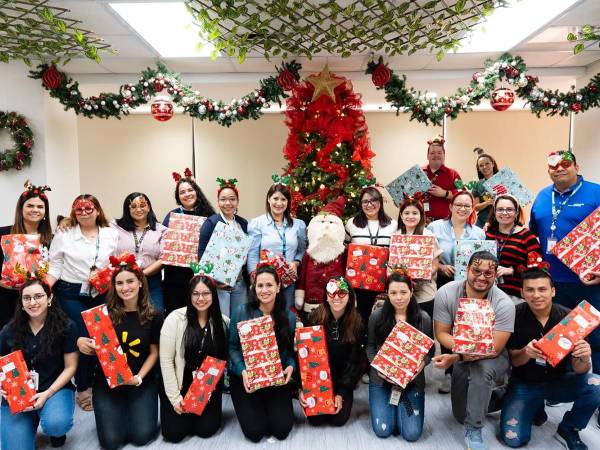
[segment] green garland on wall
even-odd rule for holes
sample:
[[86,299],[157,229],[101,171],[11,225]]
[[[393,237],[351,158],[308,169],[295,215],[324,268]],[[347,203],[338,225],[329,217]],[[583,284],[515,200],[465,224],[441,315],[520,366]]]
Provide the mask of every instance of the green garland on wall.
[[34,144],[33,132],[29,127],[25,118],[15,112],[10,112],[0,111],[0,130],[7,129],[11,136],[15,145],[11,148],[0,152],[0,171],[5,171],[11,169],[21,170],[25,166],[31,164],[32,154],[32,148]]
[[600,106],[600,74],[596,74],[585,87],[577,90],[573,85],[570,92],[560,92],[556,90],[545,90],[538,87],[539,78],[527,74],[527,68],[523,59],[518,56],[513,56],[507,53],[496,60],[486,59],[484,71],[474,73],[468,88],[458,88],[456,92],[449,96],[437,97],[406,86],[406,75],[398,76],[383,62],[383,58],[369,62],[365,74],[371,74],[374,85],[379,89],[385,89],[385,99],[395,108],[397,113],[406,112],[411,114],[410,119],[427,124],[441,125],[445,116],[455,119],[461,113],[470,111],[484,99],[490,99],[498,81],[503,81],[516,88],[515,95],[529,103],[532,112],[538,117],[543,113],[552,116],[557,115],[566,116],[572,112],[577,113]]

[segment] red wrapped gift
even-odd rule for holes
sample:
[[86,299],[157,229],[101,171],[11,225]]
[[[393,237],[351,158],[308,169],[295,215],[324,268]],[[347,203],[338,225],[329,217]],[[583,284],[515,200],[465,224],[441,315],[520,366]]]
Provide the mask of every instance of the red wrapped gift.
[[589,272],[595,272],[600,270],[600,206],[587,217],[554,246],[551,251],[558,259],[566,265],[579,276],[589,280],[590,277]]
[[5,392],[10,410],[12,414],[20,413],[34,404],[32,398],[36,393],[33,380],[31,378],[21,350],[18,350],[0,358],[0,385]]
[[108,313],[106,305],[101,305],[87,310],[81,313],[90,338],[94,339],[96,344],[101,347],[96,352],[108,384],[110,388],[114,388],[131,380],[134,376],[129,367],[111,320]]
[[240,342],[248,377],[252,392],[265,387],[280,385],[284,383],[284,377],[274,329],[273,321],[270,316],[263,316],[258,318],[240,322],[237,325]]
[[304,409],[306,416],[312,416],[322,414],[334,414],[336,410],[335,405],[333,386],[330,369],[326,341],[323,326],[296,328],[295,339],[298,355],[299,368],[304,398],[309,406]]
[[576,342],[584,338],[600,325],[600,312],[585,300],[584,300],[572,310],[540,340],[534,344],[546,357],[547,361],[554,367],[571,352]]
[[349,281],[352,287],[369,290],[382,293],[385,289],[387,262],[389,252],[387,248],[378,246],[355,244],[349,244],[348,249],[348,255],[346,269],[346,277]]
[[405,388],[415,377],[421,364],[434,343],[430,337],[403,321],[398,321],[388,336],[372,361],[371,366],[398,385]]
[[101,269],[97,270],[94,274],[90,276],[89,281],[91,285],[99,294],[103,294],[107,292],[110,288],[113,269],[110,265]]
[[290,266],[282,255],[273,252],[269,250],[264,249],[260,251],[260,257],[259,264],[268,264],[274,267],[284,288],[294,283],[297,279],[297,275],[291,275],[288,271]]
[[210,356],[206,356],[199,368],[194,374],[193,380],[181,404],[182,409],[187,413],[192,413],[201,416],[210,399],[212,392],[216,389],[225,369],[226,361],[220,360]]
[[401,266],[406,267],[412,279],[419,279],[430,280],[433,273],[433,264],[435,253],[435,239],[433,236],[411,235],[393,234],[390,243],[388,267]]
[[42,272],[47,271],[47,262],[44,258],[41,249],[39,235],[17,234],[9,234],[1,237],[0,245],[4,254],[4,258],[1,275],[3,283],[18,290],[26,281],[25,273],[38,272]]
[[495,354],[495,349],[493,339],[493,334],[495,322],[495,314],[489,301],[485,299],[460,298],[457,312],[453,326],[453,332],[454,344],[452,352],[461,354],[486,356]]
[[170,213],[168,228],[162,239],[161,245],[162,245],[160,258],[165,265],[188,267],[191,262],[198,262],[198,249],[200,228],[206,219],[205,217],[175,213]]

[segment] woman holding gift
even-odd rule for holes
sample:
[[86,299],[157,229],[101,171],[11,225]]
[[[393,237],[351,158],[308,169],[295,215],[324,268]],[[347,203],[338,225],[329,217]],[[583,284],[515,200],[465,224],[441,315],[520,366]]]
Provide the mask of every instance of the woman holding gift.
[[[102,369],[97,369],[93,385],[94,393],[93,401],[96,426],[100,446],[108,450],[117,449],[129,443],[142,447],[156,438],[158,431],[158,406],[159,374],[157,366],[160,331],[163,322],[161,314],[157,312],[150,302],[147,281],[141,269],[137,266],[134,256],[130,254],[122,258],[110,257],[113,271],[107,305],[108,312],[129,367],[134,376],[124,384],[110,389]],[[81,353],[90,356],[103,349],[100,344],[87,337],[79,337],[77,344]]]
[[74,397],[74,387],[70,381],[76,371],[78,356],[76,341],[78,336],[76,326],[53,300],[51,289],[45,282],[38,279],[31,279],[25,283],[21,291],[19,306],[15,311],[13,320],[0,331],[0,355],[5,355],[17,350],[21,350],[37,392],[33,398],[33,405],[21,413],[11,414],[6,400],[4,391],[0,391],[4,399],[0,408],[0,447],[4,449],[34,450],[36,433],[39,424],[44,433],[50,436],[52,448],[62,446],[65,442],[67,433],[73,425]]
[[[33,186],[28,179],[25,183],[25,189],[19,197],[15,209],[14,224],[0,228],[0,237],[5,235],[14,234],[21,234],[36,235],[40,237],[40,242],[44,247],[49,248],[53,236],[49,217],[50,213],[49,208],[49,204],[46,192],[52,190],[47,186]],[[17,289],[0,280],[0,329],[13,317],[19,294]],[[0,245],[0,273],[1,273],[4,261],[4,253]]]
[[194,277],[190,282],[187,306],[174,311],[166,318],[161,331],[160,344],[160,362],[164,388],[160,390],[160,419],[163,438],[169,442],[179,442],[189,435],[194,435],[205,438],[212,436],[219,430],[222,422],[222,381],[211,394],[209,400],[200,416],[185,411],[182,405],[182,400],[189,389],[195,373],[207,356],[223,360],[227,360],[227,326],[220,311],[216,283],[208,276],[202,274]]
[[[236,186],[237,178],[226,180],[222,178],[217,178],[218,187],[217,194],[219,213],[211,215],[202,226],[200,233],[199,248],[199,260],[201,259],[218,222],[224,223],[227,227],[231,227],[241,231],[247,235],[248,229],[248,221],[237,214],[239,202],[239,192]],[[230,317],[235,308],[241,304],[246,303],[247,297],[248,275],[244,266],[239,274],[234,287],[218,283],[217,287],[220,306],[222,313]]]
[[[55,235],[50,248],[50,267],[47,278],[49,284],[53,286],[58,302],[65,312],[77,326],[80,337],[88,335],[81,315],[82,311],[104,303],[104,295],[96,292],[91,286],[89,280],[98,270],[109,265],[109,257],[116,252],[118,236],[117,230],[110,228],[98,199],[89,193],[76,197],[73,203],[70,216],[67,220],[68,229]],[[92,393],[90,388],[94,362],[89,356],[81,355],[75,377],[77,389],[77,402],[81,408],[87,411],[92,411]]]
[[478,156],[476,162],[476,168],[479,182],[473,191],[476,201],[475,209],[478,213],[476,225],[482,228],[491,219],[490,212],[492,208],[493,198],[483,187],[483,183],[494,175],[499,171],[498,166],[495,160],[491,155],[484,153],[484,149],[477,148],[473,151],[477,152]]
[[[389,247],[391,235],[397,230],[398,224],[396,220],[390,218],[385,212],[383,204],[383,196],[375,186],[369,186],[362,189],[359,199],[359,203],[361,209],[356,216],[348,220],[346,227],[347,241],[354,244],[358,244]],[[358,310],[363,320],[363,323],[367,323],[377,294],[376,292],[361,289],[357,289],[356,293],[358,305]]]
[[[308,422],[312,425],[318,425],[329,424],[335,426],[343,426],[349,419],[353,403],[353,392],[365,366],[365,356],[361,344],[364,334],[364,329],[361,317],[356,308],[356,299],[354,290],[345,278],[337,277],[328,281],[324,294],[325,298],[322,304],[309,315],[307,326],[320,325],[324,327],[327,345],[331,378],[333,384],[335,413],[312,416],[308,416]],[[310,406],[303,394],[303,390],[299,388],[298,392],[300,404],[305,408]]]
[[[248,233],[252,240],[252,245],[248,254],[247,268],[249,273],[253,273],[259,261],[261,250],[267,250],[283,257],[289,265],[288,275],[292,279],[297,279],[298,273],[298,268],[303,257],[307,242],[306,235],[306,225],[303,220],[291,217],[291,193],[287,185],[289,177],[272,176],[274,183],[269,189],[266,198],[266,214],[260,216],[251,220],[248,226]],[[294,296],[295,282],[283,288],[283,295],[286,301],[286,308],[291,308],[294,302]]]
[[[174,195],[178,207],[169,212],[165,217],[163,221],[163,226],[168,227],[170,218],[172,213],[206,217],[213,215],[215,211],[205,196],[193,177],[190,169],[186,168],[183,176],[175,172],[172,175],[176,183]],[[168,265],[164,265],[163,271],[164,275],[163,286],[165,314],[168,314],[174,310],[185,306],[185,300],[188,295],[188,284],[193,276],[192,270],[187,267],[181,267]]]
[[162,263],[160,259],[162,238],[167,227],[158,223],[149,199],[144,193],[134,192],[126,197],[123,204],[122,218],[110,221],[110,226],[117,230],[119,236],[116,253],[118,255],[127,252],[134,254],[138,263],[147,278],[151,301],[155,308],[160,312],[164,311],[163,289],[161,277],[162,273]]
[[[296,318],[285,306],[285,302],[280,291],[280,283],[276,270],[271,266],[258,265],[254,283],[251,289],[249,303],[237,306],[233,313],[229,328],[229,353],[228,368],[230,375],[230,391],[235,411],[243,433],[251,441],[258,442],[265,436],[271,435],[280,440],[286,439],[294,423],[292,400],[292,388],[290,381],[296,367],[293,346]],[[239,322],[262,317],[270,316],[273,321],[276,340],[283,373],[283,384],[261,388],[252,392],[251,382],[244,360],[237,326]]]
[[529,253],[534,252],[542,254],[541,248],[538,240],[531,230],[524,226],[525,221],[523,211],[515,197],[509,194],[501,194],[496,197],[493,203],[489,226],[486,231],[487,240],[495,240],[497,244],[497,251],[499,262],[497,273],[499,281],[497,286],[508,294],[517,303],[521,303],[521,280],[516,269],[520,266],[527,266],[527,257]]
[[[407,198],[400,204],[398,219],[398,231],[392,234],[432,236],[435,240],[434,249],[433,273],[430,280],[415,280],[413,293],[421,309],[425,311],[432,317],[434,299],[437,289],[436,283],[439,258],[442,252],[436,239],[431,231],[425,228],[426,218],[423,205],[419,200],[412,198]],[[387,269],[388,276],[392,273],[392,268]]]
[[[371,368],[369,388],[369,400],[372,429],[378,437],[387,438],[397,431],[406,441],[417,441],[422,433],[424,417],[425,389],[425,378],[423,369],[433,355],[436,347],[432,348],[426,359],[419,369],[418,375],[402,390],[390,380],[375,369]],[[382,345],[398,321],[402,320],[433,339],[432,321],[428,314],[420,310],[419,304],[414,296],[413,283],[406,272],[394,271],[387,280],[387,291],[388,297],[385,301],[383,307],[374,311],[369,321],[368,332],[367,354],[369,361],[373,360]]]

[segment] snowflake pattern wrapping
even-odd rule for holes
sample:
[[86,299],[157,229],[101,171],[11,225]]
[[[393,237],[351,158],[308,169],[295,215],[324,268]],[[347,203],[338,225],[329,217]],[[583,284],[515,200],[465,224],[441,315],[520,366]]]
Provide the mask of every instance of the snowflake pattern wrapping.
[[418,193],[423,193],[428,191],[432,184],[428,177],[419,165],[415,165],[402,174],[386,186],[386,189],[389,193],[397,207],[402,203],[405,195],[412,196]]
[[507,192],[517,198],[518,202],[522,206],[529,204],[533,199],[533,194],[509,167],[505,167],[501,169],[489,179],[482,183],[483,188],[493,197],[499,192],[498,186],[503,186]]
[[21,412],[33,405],[32,397],[36,394],[36,391],[21,350],[18,350],[0,358],[0,387],[6,392],[6,396],[10,410],[13,415]]
[[497,256],[497,242],[489,240],[457,240],[454,252],[454,261],[455,273],[454,280],[462,280],[466,278],[468,262],[472,254],[479,251],[488,251]]
[[176,213],[170,213],[168,228],[164,235],[162,240],[161,259],[165,265],[184,267],[189,267],[190,262],[198,262],[198,249],[200,229],[207,217],[195,216]]
[[194,378],[181,404],[182,409],[187,413],[191,413],[200,416],[203,412],[224,373],[226,362],[211,356],[206,356],[198,370],[194,372]]

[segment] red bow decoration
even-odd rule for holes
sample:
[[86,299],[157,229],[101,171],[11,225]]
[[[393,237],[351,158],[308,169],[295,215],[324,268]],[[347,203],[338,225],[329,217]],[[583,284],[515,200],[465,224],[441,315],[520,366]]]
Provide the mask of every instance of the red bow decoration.
[[422,192],[417,192],[412,195],[407,195],[409,194],[403,193],[403,195],[404,199],[400,206],[401,209],[402,207],[407,200],[413,200],[418,201],[422,206],[424,198],[424,193]]
[[540,270],[549,273],[550,268],[550,264],[542,259],[542,255],[536,252],[530,252],[527,257],[527,266],[519,265],[517,269],[518,273],[522,273],[529,270]]
[[192,179],[193,179],[192,175],[193,175],[192,171],[188,168],[185,168],[183,177],[181,174],[180,174],[176,172],[172,172],[172,176],[175,182],[177,182],[183,178]]
[[110,264],[113,268],[113,272],[120,268],[124,267],[128,270],[135,272],[141,272],[141,270],[137,263],[135,256],[131,253],[127,252],[123,252],[120,256],[110,256],[109,258]]
[[445,139],[442,137],[444,136],[438,136],[433,139],[431,139],[427,141],[428,145],[434,144],[438,144],[442,146],[444,146],[445,142]]

